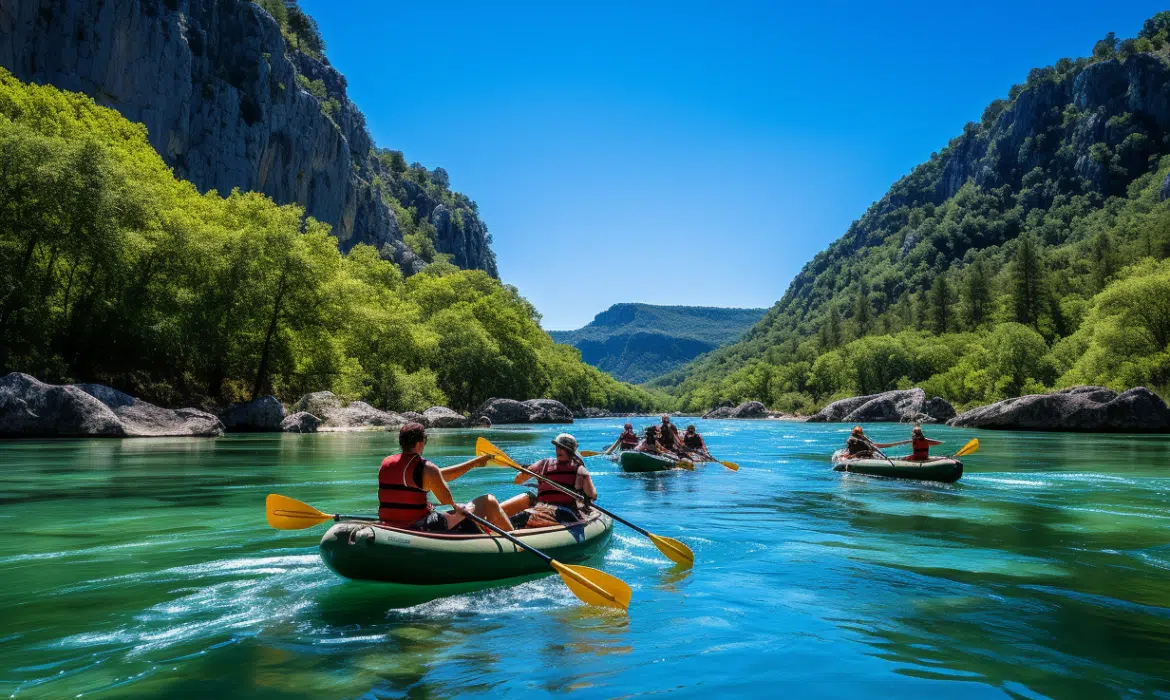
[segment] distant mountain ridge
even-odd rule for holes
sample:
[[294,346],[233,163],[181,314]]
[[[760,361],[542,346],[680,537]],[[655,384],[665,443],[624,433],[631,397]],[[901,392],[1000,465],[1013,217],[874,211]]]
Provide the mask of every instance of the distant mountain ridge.
[[581,351],[584,361],[624,381],[641,383],[670,372],[702,354],[734,341],[764,316],[765,309],[671,306],[659,306],[637,303],[620,303],[598,314],[591,323],[581,329],[566,331],[548,331],[556,342],[571,345]]

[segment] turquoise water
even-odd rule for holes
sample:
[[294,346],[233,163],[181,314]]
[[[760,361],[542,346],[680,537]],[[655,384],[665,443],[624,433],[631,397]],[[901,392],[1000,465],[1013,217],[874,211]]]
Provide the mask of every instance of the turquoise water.
[[[954,486],[880,479],[830,472],[827,455],[844,441],[846,426],[773,422],[697,422],[715,454],[741,464],[738,474],[711,463],[692,471],[628,476],[603,459],[588,459],[604,504],[651,531],[685,540],[697,554],[693,571],[678,571],[646,540],[619,525],[606,554],[590,563],[629,582],[635,592],[628,616],[582,607],[555,576],[437,591],[342,580],[323,566],[315,546],[326,526],[299,532],[278,532],[265,526],[263,498],[276,491],[332,512],[368,513],[374,508],[377,465],[396,446],[394,434],[247,435],[218,439],[92,440],[0,443],[0,520],[9,536],[0,541],[0,693],[8,697],[431,698],[460,696],[693,697],[723,696],[850,697],[928,693],[943,697],[1170,697],[1170,437],[1084,436],[928,429],[954,450],[976,434],[984,444]],[[523,463],[549,454],[556,426],[482,432]],[[509,470],[477,469],[453,485],[456,498],[517,493]],[[477,432],[451,431],[431,439],[427,454],[444,466],[470,457]],[[584,449],[602,449],[616,434],[621,420],[590,420],[572,426]],[[905,426],[871,426],[878,440],[905,438]]]

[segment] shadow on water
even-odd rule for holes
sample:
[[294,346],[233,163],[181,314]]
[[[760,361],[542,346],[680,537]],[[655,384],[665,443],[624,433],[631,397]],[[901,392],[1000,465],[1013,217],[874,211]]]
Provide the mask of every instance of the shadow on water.
[[386,624],[388,620],[407,609],[444,598],[472,594],[498,588],[509,588],[547,575],[542,573],[528,576],[489,582],[420,586],[359,581],[347,581],[341,585],[330,587],[315,598],[315,611],[322,622],[333,628],[342,629]]

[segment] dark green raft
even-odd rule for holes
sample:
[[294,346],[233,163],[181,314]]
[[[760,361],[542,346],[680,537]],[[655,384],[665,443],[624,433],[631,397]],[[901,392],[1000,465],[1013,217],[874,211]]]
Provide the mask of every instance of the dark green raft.
[[844,449],[833,454],[833,470],[884,477],[933,481],[951,483],[960,479],[963,473],[963,463],[957,459],[944,457],[936,457],[926,461],[910,461],[896,458],[889,460],[878,458],[854,459],[846,459]]
[[[343,521],[329,528],[320,542],[320,554],[325,564],[336,573],[347,578],[406,584],[426,585],[497,580],[550,571],[548,564],[542,559],[497,536],[426,533],[396,528],[380,523]],[[562,563],[580,563],[597,554],[611,536],[613,520],[595,510],[578,525],[518,530],[511,534]]]
[[[619,462],[622,469],[627,472],[649,472],[660,471],[677,468],[678,460],[647,453],[629,450],[620,453]],[[685,464],[693,464],[686,460],[681,460]]]

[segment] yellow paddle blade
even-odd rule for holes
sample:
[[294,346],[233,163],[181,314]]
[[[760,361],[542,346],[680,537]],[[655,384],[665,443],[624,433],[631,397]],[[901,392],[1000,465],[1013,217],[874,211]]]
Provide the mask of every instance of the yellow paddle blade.
[[681,565],[688,566],[692,566],[694,561],[694,553],[687,545],[676,539],[657,535],[650,533],[648,535],[651,540],[661,552],[673,561]]
[[605,454],[604,452],[595,451],[587,450],[582,450],[578,453],[583,457],[588,457],[597,456]]
[[566,565],[552,559],[551,565],[572,592],[583,602],[590,605],[615,608],[623,610],[627,610],[632,594],[631,588],[622,580],[593,568],[576,565]]
[[675,467],[680,469],[691,470],[693,471],[695,467],[694,462],[689,459],[679,459],[675,464]]
[[729,469],[733,471],[738,471],[740,467],[737,463],[732,462],[728,461],[720,461],[719,463]]
[[978,450],[980,445],[978,438],[974,438],[962,447],[955,455],[956,457],[960,457],[968,455]]
[[309,505],[297,500],[276,494],[269,494],[266,499],[266,514],[268,524],[274,528],[284,530],[296,530],[305,529],[334,518],[332,515],[324,513]]
[[476,452],[477,456],[490,455],[493,462],[500,466],[517,467],[521,466],[509,457],[500,449],[483,437],[479,437],[476,442]]

